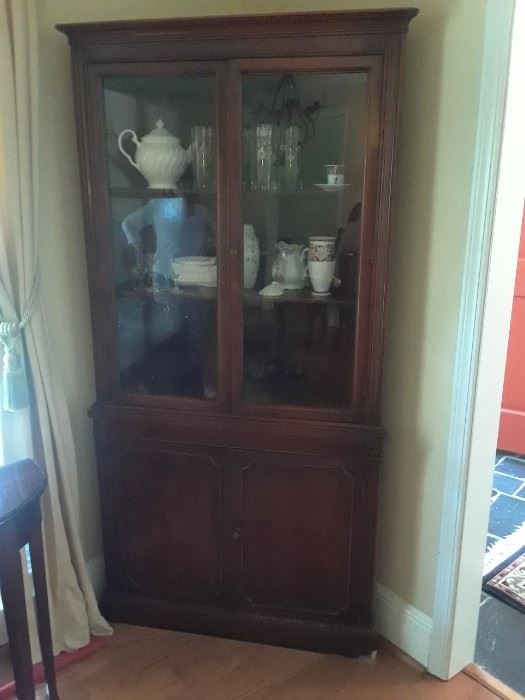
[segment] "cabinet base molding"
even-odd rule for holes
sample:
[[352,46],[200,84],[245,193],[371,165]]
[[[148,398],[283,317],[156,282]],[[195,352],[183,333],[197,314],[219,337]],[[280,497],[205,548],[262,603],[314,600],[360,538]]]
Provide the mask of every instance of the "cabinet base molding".
[[371,626],[338,622],[324,622],[267,615],[246,610],[221,608],[146,598],[132,595],[111,593],[106,591],[100,603],[102,612],[110,622],[132,624],[228,638],[252,642],[352,657],[366,656],[377,650],[379,637]]

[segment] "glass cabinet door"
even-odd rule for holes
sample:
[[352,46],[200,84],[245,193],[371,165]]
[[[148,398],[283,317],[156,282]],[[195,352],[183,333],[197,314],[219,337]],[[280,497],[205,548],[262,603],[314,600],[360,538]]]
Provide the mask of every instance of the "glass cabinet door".
[[116,313],[117,359],[120,390],[128,393],[178,396],[193,399],[214,400],[218,393],[217,286],[217,166],[216,75],[175,73],[168,76],[107,75],[103,79],[104,130],[111,222],[113,283]]
[[242,400],[244,404],[339,409],[347,408],[352,402],[361,243],[361,216],[368,123],[368,92],[366,72],[314,72],[243,74],[241,79],[242,161],[241,204],[243,248],[242,361]]

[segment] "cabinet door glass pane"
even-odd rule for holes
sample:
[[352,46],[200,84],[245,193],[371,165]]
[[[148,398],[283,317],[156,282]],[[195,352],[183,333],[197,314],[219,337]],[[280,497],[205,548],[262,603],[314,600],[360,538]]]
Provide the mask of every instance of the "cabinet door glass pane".
[[109,188],[119,371],[121,390],[135,393],[172,395],[201,399],[214,399],[217,394],[217,238],[215,77],[210,75],[175,75],[170,77],[108,76],[104,81],[105,131]]
[[367,127],[367,77],[363,72],[312,73],[244,75],[242,79],[242,215],[244,249],[243,268],[244,284],[243,319],[243,399],[245,403],[256,404],[343,408],[350,404],[352,395],[361,226],[361,210]]

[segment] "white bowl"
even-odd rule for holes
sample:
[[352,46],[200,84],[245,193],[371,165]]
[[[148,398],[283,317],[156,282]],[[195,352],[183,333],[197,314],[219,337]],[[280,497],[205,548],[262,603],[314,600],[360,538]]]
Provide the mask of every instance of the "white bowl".
[[217,287],[217,266],[215,257],[195,256],[191,257],[186,257],[174,258],[172,262],[172,268],[175,283],[182,286],[196,286]]

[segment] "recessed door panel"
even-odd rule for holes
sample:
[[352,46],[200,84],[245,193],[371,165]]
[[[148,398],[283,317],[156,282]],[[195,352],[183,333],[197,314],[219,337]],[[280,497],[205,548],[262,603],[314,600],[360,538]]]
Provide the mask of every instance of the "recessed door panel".
[[341,467],[322,467],[298,464],[283,457],[278,463],[257,460],[248,463],[242,471],[242,585],[244,598],[254,605],[279,609],[320,611],[338,613],[348,607],[353,486],[353,478]]
[[119,556],[121,560],[125,585],[148,592],[161,593],[170,597],[183,596],[197,597],[219,595],[222,587],[222,538],[221,467],[214,458],[205,454],[133,446],[124,448],[118,458],[118,475],[115,481],[120,509],[118,524]]

